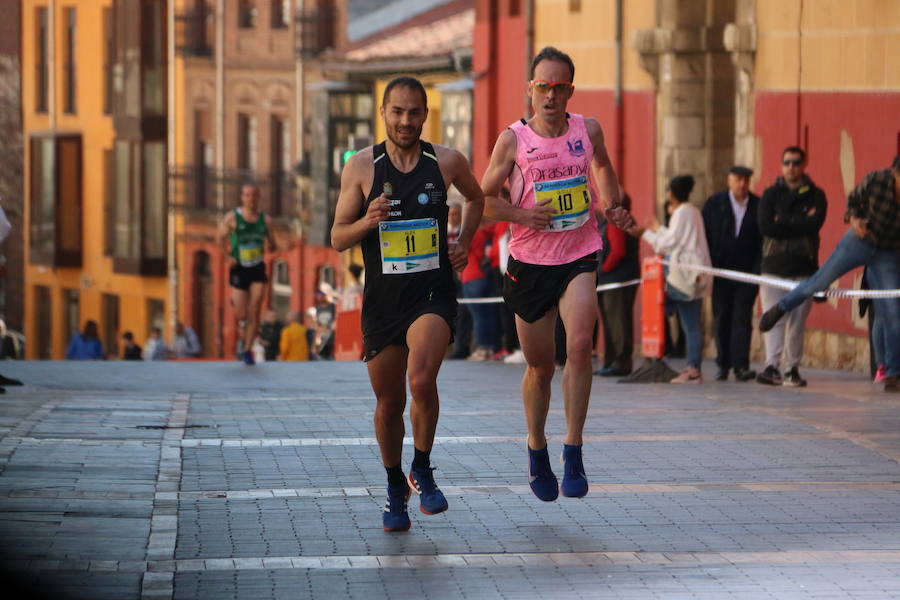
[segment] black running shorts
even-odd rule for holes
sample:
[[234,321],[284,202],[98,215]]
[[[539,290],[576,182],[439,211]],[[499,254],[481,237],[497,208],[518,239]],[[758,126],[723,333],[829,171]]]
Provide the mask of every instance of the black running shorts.
[[392,316],[379,315],[377,308],[368,312],[364,306],[362,321],[364,357],[364,361],[368,362],[389,345],[407,346],[406,339],[408,329],[419,317],[425,314],[436,314],[441,317],[447,322],[451,332],[450,343],[454,337],[457,311],[457,300],[453,294],[443,294],[432,297],[402,314],[396,314]]
[[267,283],[266,266],[264,262],[250,267],[245,267],[239,264],[232,266],[229,272],[229,284],[234,288],[245,291],[248,291],[252,283]]
[[560,298],[573,278],[582,273],[596,273],[598,265],[597,253],[592,253],[575,261],[559,265],[537,265],[521,262],[510,256],[503,284],[503,296],[508,308],[528,323],[533,323],[542,317],[552,308],[558,304]]

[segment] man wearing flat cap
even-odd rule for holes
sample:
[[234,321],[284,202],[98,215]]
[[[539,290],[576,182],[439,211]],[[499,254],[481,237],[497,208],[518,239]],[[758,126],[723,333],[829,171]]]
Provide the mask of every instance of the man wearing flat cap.
[[[728,172],[726,189],[709,197],[702,211],[708,244],[713,267],[758,274],[760,268],[762,240],[758,223],[759,198],[750,192],[750,181],[753,171],[745,166],[735,165]],[[719,277],[715,277],[713,287],[712,300],[718,371],[715,380],[725,381],[732,369],[736,381],[749,381],[757,376],[749,367],[749,357],[752,327],[752,313],[758,291],[758,286]]]

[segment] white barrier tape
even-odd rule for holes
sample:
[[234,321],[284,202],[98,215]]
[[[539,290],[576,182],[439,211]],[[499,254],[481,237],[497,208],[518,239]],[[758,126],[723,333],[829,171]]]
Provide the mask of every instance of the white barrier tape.
[[[634,279],[625,282],[605,284],[597,286],[596,291],[599,292],[605,291],[638,285],[641,283],[641,279]],[[458,303],[463,304],[480,304],[499,303],[503,302],[503,297],[484,297],[482,298],[462,298],[458,299]]]
[[[780,278],[758,275],[727,269],[722,269],[686,263],[675,263],[662,259],[662,264],[708,274],[741,282],[768,286],[788,290],[794,289],[799,282]],[[882,290],[850,290],[835,288],[830,288],[824,291],[816,293],[815,296],[823,296],[841,298],[900,298],[900,289]]]

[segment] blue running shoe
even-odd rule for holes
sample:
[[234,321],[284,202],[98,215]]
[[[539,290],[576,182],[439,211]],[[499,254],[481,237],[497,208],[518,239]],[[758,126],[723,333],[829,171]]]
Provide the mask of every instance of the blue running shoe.
[[389,486],[383,514],[383,529],[387,532],[404,532],[409,530],[411,525],[407,509],[407,504],[410,494],[408,487],[398,488],[400,487],[393,488]]
[[419,495],[420,499],[420,511],[427,515],[434,515],[448,510],[448,503],[444,495],[434,482],[433,473],[434,468],[430,467],[414,469],[409,472],[408,481],[409,487]]
[[585,472],[582,459],[582,446],[564,445],[562,458],[564,465],[564,474],[561,486],[561,491],[564,497],[579,498],[584,497],[588,492],[588,483]]
[[547,502],[555,501],[558,497],[559,491],[558,481],[550,466],[549,455],[546,445],[543,449],[537,450],[533,450],[526,445],[529,457],[529,477],[531,490],[538,499]]
[[249,366],[255,365],[255,362],[252,351],[246,351],[242,353],[242,359],[245,364]]

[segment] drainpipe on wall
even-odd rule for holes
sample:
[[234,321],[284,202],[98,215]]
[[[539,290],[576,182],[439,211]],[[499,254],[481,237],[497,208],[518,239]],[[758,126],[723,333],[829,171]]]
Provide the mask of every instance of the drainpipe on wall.
[[624,114],[623,91],[623,0],[616,0],[615,7],[615,95],[614,99],[616,120],[616,161],[615,165],[620,185],[624,186],[624,158],[625,154],[624,143]]
[[[525,54],[524,58],[525,68],[525,77],[524,79],[527,83],[531,78],[531,62],[534,55],[534,0],[526,0],[525,5],[525,25],[526,29],[525,42]],[[528,119],[531,115],[531,103],[527,93],[524,97],[524,107],[523,118]]]
[[57,125],[56,104],[56,30],[56,0],[50,0],[48,11],[47,31],[48,47],[48,91],[48,106],[49,126],[51,130],[55,130]]
[[[215,158],[218,177],[216,199],[217,214],[221,215],[224,209],[224,140],[225,113],[224,108],[225,95],[224,90],[224,36],[225,0],[216,0],[216,31],[215,35],[216,51],[215,55],[216,77],[215,83],[216,95],[216,113],[215,117],[216,141],[216,147]],[[219,327],[217,328],[216,339],[217,352],[219,356],[224,356],[225,350],[224,342],[225,289],[224,282],[220,281],[215,291],[219,300]]]
[[167,260],[168,264],[170,331],[174,332],[178,317],[178,282],[177,259],[176,226],[176,216],[174,207],[175,193],[175,183],[171,175],[175,172],[176,146],[176,98],[175,91],[176,87],[175,40],[175,11],[174,0],[167,0],[167,68],[168,72],[167,83],[168,108],[167,115],[167,159],[170,175],[167,180]]

